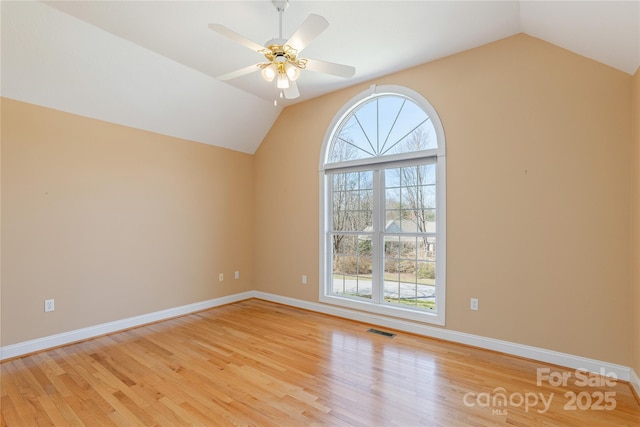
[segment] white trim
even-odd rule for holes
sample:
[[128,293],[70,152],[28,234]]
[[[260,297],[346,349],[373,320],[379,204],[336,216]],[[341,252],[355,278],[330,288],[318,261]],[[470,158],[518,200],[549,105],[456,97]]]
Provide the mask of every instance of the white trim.
[[632,369],[630,369],[630,377],[629,381],[635,392],[638,398],[640,399],[640,378],[636,372]]
[[0,360],[17,357],[31,353],[68,344],[143,325],[227,304],[255,298],[334,316],[390,328],[396,330],[500,352],[569,368],[586,370],[590,372],[615,374],[618,379],[629,382],[640,397],[640,379],[632,368],[625,366],[555,351],[435,327],[348,309],[257,291],[249,291],[241,293],[133,317],[2,347],[0,347]]
[[102,324],[53,335],[6,346],[0,347],[0,360],[17,357],[31,353],[68,344],[143,325],[227,304],[244,300],[253,297],[250,291],[214,299],[145,314]]
[[511,342],[415,323],[399,319],[395,319],[365,312],[351,310],[331,305],[305,301],[258,291],[254,291],[254,297],[265,300],[321,313],[349,319],[424,336],[472,346],[569,368],[584,370],[599,374],[604,370],[607,374],[615,374],[616,378],[632,383],[635,381],[634,387],[640,386],[637,375],[632,381],[633,370],[629,367],[612,363]]
[[437,235],[436,240],[436,284],[442,284],[445,286],[436,286],[436,298],[439,322],[433,322],[444,326],[446,323],[446,286],[447,280],[446,276],[447,250],[447,236],[446,229],[447,207],[446,196],[447,192],[446,187],[446,156],[442,155],[437,157],[437,177],[436,190],[438,193],[436,197],[436,219]]
[[327,176],[324,171],[320,170],[319,173],[319,204],[320,208],[319,217],[319,276],[318,297],[320,302],[324,299],[326,286],[325,281],[330,274],[327,270],[328,270],[326,242],[327,237],[326,232],[328,228],[326,211],[325,207],[328,202],[326,192],[325,192]]
[[[414,322],[419,322],[444,326],[444,315],[441,313],[435,313],[425,310],[417,310],[410,308],[405,308],[399,305],[395,305],[378,303],[373,303],[369,300],[364,298],[336,295],[322,295],[319,302],[344,307],[350,310],[356,310],[365,311],[374,315],[395,317],[401,320],[408,320]],[[374,292],[371,299],[375,301],[376,295],[374,285]],[[377,295],[378,301],[382,301],[382,295]]]
[[433,159],[428,163],[436,163],[436,157],[440,156],[438,155],[439,149],[428,149],[430,150],[425,150],[401,153],[368,158],[351,160],[338,163],[327,163],[323,171],[327,172],[354,171],[359,170],[370,170],[373,165],[383,165],[388,164],[401,165],[403,162],[408,163],[416,159]]

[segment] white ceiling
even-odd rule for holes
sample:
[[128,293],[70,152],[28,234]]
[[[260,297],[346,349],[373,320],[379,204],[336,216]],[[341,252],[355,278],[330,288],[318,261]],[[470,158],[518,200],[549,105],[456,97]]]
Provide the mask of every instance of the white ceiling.
[[427,62],[519,33],[524,32],[631,74],[640,67],[640,1],[313,1],[293,0],[284,15],[283,37],[289,37],[310,13],[322,14],[331,24],[300,56],[355,66],[357,71],[352,80],[306,71],[297,82],[302,96],[295,100],[279,101],[279,107],[272,106],[277,94],[274,85],[264,82],[258,72],[224,83],[213,77],[262,61],[260,55],[209,30],[206,24],[219,23],[260,44],[278,36],[278,15],[270,0],[254,1],[140,1],[2,2],[2,96],[157,132],[250,153],[254,152],[283,107],[361,82]]

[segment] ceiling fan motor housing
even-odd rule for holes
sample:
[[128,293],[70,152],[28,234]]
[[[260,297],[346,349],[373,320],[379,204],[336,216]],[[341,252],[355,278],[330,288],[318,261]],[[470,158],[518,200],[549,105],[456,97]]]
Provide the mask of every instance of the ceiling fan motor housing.
[[276,46],[283,46],[286,44],[287,40],[282,38],[273,38],[265,43],[264,45],[267,49],[271,49],[271,47]]

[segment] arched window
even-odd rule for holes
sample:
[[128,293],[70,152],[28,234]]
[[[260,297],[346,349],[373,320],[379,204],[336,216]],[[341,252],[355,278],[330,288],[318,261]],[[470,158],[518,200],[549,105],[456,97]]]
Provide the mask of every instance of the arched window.
[[320,301],[395,316],[444,325],[445,297],[445,150],[444,131],[435,110],[421,95],[407,88],[398,86],[374,86],[349,101],[335,117],[325,136],[320,167],[322,199],[321,206],[321,272]]

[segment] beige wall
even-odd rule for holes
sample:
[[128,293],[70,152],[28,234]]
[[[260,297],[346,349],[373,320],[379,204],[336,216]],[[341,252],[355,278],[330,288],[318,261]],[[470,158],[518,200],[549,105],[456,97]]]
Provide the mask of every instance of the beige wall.
[[[401,84],[422,93],[438,111],[447,137],[447,328],[626,365],[632,364],[631,221],[629,215],[631,207],[631,76],[526,35],[519,35],[285,109],[256,153],[254,178],[256,199],[256,289],[311,301],[318,301],[318,165],[324,134],[335,113],[351,98],[372,84]],[[469,297],[479,297],[480,311],[469,311]],[[309,285],[300,284],[301,273],[309,275]]]
[[633,263],[634,319],[633,323],[634,365],[635,372],[640,376],[640,69],[638,69],[633,78],[632,103],[633,125],[633,136],[635,149],[633,157],[634,171],[632,180],[633,184],[633,229]]
[[[2,98],[2,339],[2,346],[10,344],[244,291],[252,289],[253,195],[252,184],[253,156],[107,123]],[[50,314],[42,312],[45,298],[55,298],[56,310]],[[241,272],[240,280],[232,280],[235,269]],[[219,272],[225,273],[225,282],[218,283]]]

